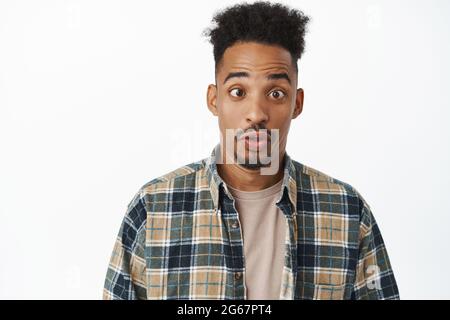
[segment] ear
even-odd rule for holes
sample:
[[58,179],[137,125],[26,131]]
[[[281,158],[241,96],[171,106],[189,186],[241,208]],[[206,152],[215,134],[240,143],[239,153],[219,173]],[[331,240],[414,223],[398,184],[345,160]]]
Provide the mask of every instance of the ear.
[[303,108],[304,92],[302,88],[298,88],[297,91],[296,97],[295,106],[292,116],[292,119],[294,119],[302,112]]
[[217,98],[217,89],[216,85],[210,84],[209,83],[207,90],[207,104],[208,108],[214,116],[218,116],[218,112],[216,104]]

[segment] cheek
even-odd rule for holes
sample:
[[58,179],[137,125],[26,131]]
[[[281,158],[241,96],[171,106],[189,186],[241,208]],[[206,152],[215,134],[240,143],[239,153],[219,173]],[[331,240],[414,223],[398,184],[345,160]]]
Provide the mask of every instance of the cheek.
[[232,107],[233,106],[222,105],[219,109],[218,114],[219,112],[219,121],[223,126],[228,127],[232,127],[237,126],[240,122],[243,116],[237,109]]
[[290,108],[286,107],[282,107],[284,108],[274,108],[273,112],[270,112],[269,117],[269,121],[273,127],[277,127],[281,129],[289,125],[291,118],[291,112]]
[[290,110],[286,108],[287,109],[280,110],[272,115],[271,120],[269,126],[270,127],[279,129],[279,137],[281,140],[283,145],[284,145],[284,141],[288,138],[287,137],[289,131],[291,120],[291,115]]

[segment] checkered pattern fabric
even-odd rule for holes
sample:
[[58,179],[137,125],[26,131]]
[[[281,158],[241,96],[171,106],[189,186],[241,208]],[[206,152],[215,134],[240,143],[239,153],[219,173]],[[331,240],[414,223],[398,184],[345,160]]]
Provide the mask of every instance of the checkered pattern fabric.
[[[239,222],[233,198],[217,171],[216,158],[221,145],[217,145],[208,158],[189,164],[151,181],[142,186],[129,204],[116,239],[104,282],[103,299],[246,299],[245,275],[246,271],[241,226],[233,229],[232,225]],[[399,299],[399,293],[382,236],[369,206],[357,190],[348,184],[293,160],[285,153],[283,164],[284,174],[280,199],[276,204],[284,214],[286,230],[284,267],[281,276],[280,299]]]

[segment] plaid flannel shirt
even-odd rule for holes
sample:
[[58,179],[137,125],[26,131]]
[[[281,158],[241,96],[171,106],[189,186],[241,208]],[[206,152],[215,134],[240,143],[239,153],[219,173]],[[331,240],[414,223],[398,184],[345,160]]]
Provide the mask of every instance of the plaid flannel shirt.
[[[142,186],[129,204],[118,234],[107,270],[102,299],[246,299],[245,275],[246,271],[241,227],[233,198],[217,171],[216,159],[219,143],[208,158],[189,164],[151,181]],[[283,164],[284,174],[280,198],[276,204],[284,214],[286,230],[284,267],[281,276],[280,299],[399,299],[399,293],[382,236],[369,206],[359,193],[350,185],[293,160],[285,153]]]

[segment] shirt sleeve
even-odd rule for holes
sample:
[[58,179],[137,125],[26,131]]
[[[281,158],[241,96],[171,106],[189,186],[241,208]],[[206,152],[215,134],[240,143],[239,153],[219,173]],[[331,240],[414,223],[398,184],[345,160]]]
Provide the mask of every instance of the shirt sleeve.
[[145,240],[146,211],[138,192],[129,204],[114,245],[107,271],[103,291],[103,300],[146,300],[146,267],[144,254]]
[[359,232],[359,252],[356,270],[355,282],[353,287],[352,298],[359,300],[396,300],[400,299],[397,285],[390,262],[386,248],[380,230],[368,204],[362,199],[362,207]]

